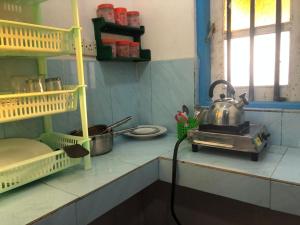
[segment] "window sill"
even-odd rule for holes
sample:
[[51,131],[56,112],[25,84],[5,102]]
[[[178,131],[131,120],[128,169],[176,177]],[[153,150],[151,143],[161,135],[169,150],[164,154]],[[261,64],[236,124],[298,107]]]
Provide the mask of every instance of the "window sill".
[[[245,108],[246,111],[260,111],[279,112],[300,112],[300,102],[281,102],[263,101],[256,101],[252,102],[249,102],[251,103],[247,106]],[[209,101],[208,101],[200,103],[201,107],[208,107],[212,103]]]

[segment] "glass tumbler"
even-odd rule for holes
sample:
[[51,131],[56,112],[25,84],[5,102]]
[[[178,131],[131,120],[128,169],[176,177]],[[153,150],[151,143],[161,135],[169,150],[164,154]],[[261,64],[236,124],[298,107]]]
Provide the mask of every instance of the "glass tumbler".
[[45,90],[45,80],[42,78],[36,78],[34,79],[30,79],[26,80],[26,88],[27,92],[44,92]]
[[45,80],[46,88],[47,91],[57,91],[62,90],[62,82],[60,78],[58,77],[54,78],[48,78]]

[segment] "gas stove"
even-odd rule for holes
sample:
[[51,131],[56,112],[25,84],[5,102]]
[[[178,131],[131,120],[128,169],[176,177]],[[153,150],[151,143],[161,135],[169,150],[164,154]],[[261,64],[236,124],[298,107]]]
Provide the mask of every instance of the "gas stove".
[[188,139],[192,144],[192,150],[195,152],[199,151],[202,148],[210,148],[227,150],[232,151],[245,152],[250,153],[252,161],[258,161],[259,156],[260,152],[267,148],[269,144],[269,137],[270,135],[265,126],[256,124],[250,124],[249,122],[245,122],[245,123],[238,126],[228,126],[206,125],[201,125],[197,128],[189,130],[188,133]]

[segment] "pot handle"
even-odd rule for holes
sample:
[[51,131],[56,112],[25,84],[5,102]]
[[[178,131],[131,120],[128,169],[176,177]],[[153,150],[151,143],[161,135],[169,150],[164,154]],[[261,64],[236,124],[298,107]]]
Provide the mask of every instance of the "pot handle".
[[229,92],[231,95],[233,97],[235,93],[235,91],[233,87],[230,82],[223,80],[218,80],[214,82],[213,82],[210,87],[209,90],[209,97],[212,98],[213,98],[213,93],[216,86],[220,84],[223,84],[227,85]]

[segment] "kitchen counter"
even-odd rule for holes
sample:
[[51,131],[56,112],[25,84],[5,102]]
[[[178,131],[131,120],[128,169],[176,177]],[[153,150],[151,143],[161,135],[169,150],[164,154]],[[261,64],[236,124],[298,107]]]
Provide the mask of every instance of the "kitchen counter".
[[[0,217],[2,225],[39,224],[51,224],[78,225],[87,224],[140,191],[158,179],[169,182],[171,177],[172,151],[177,138],[173,135],[169,135],[157,139],[144,141],[121,137],[115,140],[114,150],[106,155],[93,157],[93,169],[86,171],[79,167],[75,167],[6,193],[1,195]],[[191,151],[190,143],[183,142],[178,153],[179,165],[178,183],[183,186],[227,197],[241,201],[293,214],[300,215],[300,205],[299,201],[300,191],[300,150],[281,146],[273,146],[262,154],[260,161],[256,162],[250,161],[249,157],[238,154],[219,151],[202,151],[195,153]]]
[[0,211],[1,225],[42,224],[62,224],[67,225],[82,224],[86,224],[90,222],[148,186],[157,180],[159,171],[158,165],[158,157],[172,149],[177,137],[172,135],[168,135],[163,137],[152,140],[142,141],[120,137],[115,139],[114,148],[110,153],[92,158],[93,166],[91,170],[84,170],[79,166],[69,169],[24,186],[0,195]]

